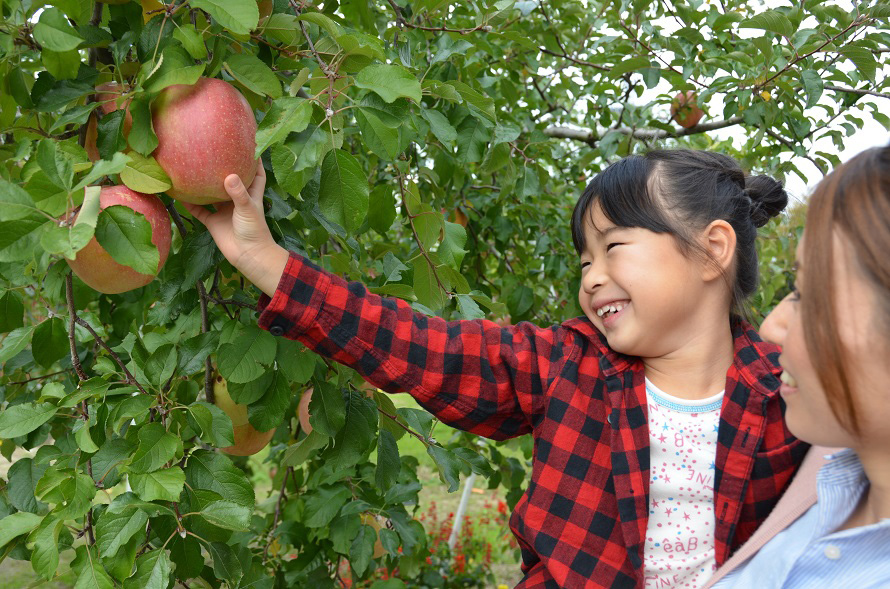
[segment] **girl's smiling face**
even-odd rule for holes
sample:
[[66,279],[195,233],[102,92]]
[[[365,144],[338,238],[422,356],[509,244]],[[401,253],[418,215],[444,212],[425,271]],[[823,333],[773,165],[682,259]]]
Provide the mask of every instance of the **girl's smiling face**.
[[[838,447],[856,447],[865,441],[883,437],[885,444],[890,438],[885,425],[890,416],[887,406],[887,384],[890,380],[887,338],[880,327],[884,323],[873,283],[864,276],[847,240],[836,230],[833,239],[833,282],[835,306],[830,316],[836,321],[841,352],[857,412],[862,435],[852,435],[842,410],[842,420],[834,412],[806,344],[800,301],[809,293],[797,289],[780,303],[763,322],[760,332],[764,339],[782,346],[780,361],[783,369],[781,393],[786,403],[785,419],[790,430],[794,435],[810,443]],[[797,252],[798,271],[797,284],[802,285],[804,273],[815,271],[805,265],[802,240]]]
[[[639,228],[619,227],[609,220],[597,203],[593,208],[584,229],[586,246],[580,257],[581,271],[579,302],[585,314],[599,331],[605,335],[611,348],[621,353],[647,358],[661,357],[679,349],[696,336],[710,301],[715,296],[705,291],[713,288],[705,275],[703,262],[689,258],[682,253],[672,235]],[[726,287],[721,283],[719,301],[728,316],[729,299]]]

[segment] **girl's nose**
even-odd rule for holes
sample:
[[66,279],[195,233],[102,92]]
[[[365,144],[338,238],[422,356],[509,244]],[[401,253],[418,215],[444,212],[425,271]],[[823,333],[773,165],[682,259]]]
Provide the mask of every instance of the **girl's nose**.
[[791,300],[792,294],[789,294],[774,308],[764,320],[759,330],[761,337],[766,341],[779,345],[783,345],[787,334],[791,308],[793,304]]
[[596,263],[591,263],[581,278],[581,285],[586,294],[593,294],[604,282],[605,278],[604,265]]

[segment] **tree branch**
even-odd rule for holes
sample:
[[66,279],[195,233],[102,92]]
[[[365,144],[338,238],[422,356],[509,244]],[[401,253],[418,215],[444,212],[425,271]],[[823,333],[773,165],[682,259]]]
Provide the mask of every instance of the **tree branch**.
[[827,90],[833,90],[831,91],[850,93],[860,95],[870,95],[890,99],[890,94],[875,91],[860,89],[841,87],[830,85],[826,85],[823,87]]
[[625,127],[609,129],[602,133],[598,133],[592,130],[578,129],[559,126],[548,127],[544,131],[545,135],[555,138],[564,138],[582,141],[593,146],[607,133],[612,131],[631,136],[637,139],[650,140],[654,139],[675,138],[697,134],[728,127],[739,124],[743,121],[742,117],[738,116],[729,119],[702,124],[686,129],[676,129],[672,131],[657,129],[633,129]]
[[79,318],[77,315],[73,295],[73,280],[71,270],[66,276],[65,288],[66,290],[66,298],[69,316],[68,336],[72,363],[80,381],[84,381],[88,378],[83,369],[78,356],[76,348],[75,328],[75,324]]

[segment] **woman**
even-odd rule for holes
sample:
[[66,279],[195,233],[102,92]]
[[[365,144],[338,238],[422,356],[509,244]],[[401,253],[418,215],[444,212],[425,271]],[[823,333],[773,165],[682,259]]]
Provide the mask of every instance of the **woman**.
[[890,147],[867,150],[833,172],[820,183],[810,200],[805,233],[798,250],[797,288],[771,313],[760,330],[764,338],[784,347],[780,360],[784,370],[781,393],[786,404],[786,421],[791,433],[814,445],[794,482],[757,533],[715,575],[708,585],[719,588],[828,587],[837,582],[859,589],[890,586],[890,350]]

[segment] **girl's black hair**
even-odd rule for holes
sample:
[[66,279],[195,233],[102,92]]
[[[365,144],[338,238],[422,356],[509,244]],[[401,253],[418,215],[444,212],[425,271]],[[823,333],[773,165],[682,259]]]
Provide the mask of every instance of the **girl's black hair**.
[[575,248],[579,255],[585,248],[584,224],[588,221],[593,204],[599,203],[606,217],[617,226],[642,228],[674,236],[683,254],[695,253],[706,256],[707,252],[694,239],[694,234],[716,220],[724,220],[733,227],[737,238],[735,264],[731,286],[733,311],[746,316],[744,301],[756,290],[758,283],[758,262],[755,244],[757,230],[782,211],[788,203],[787,194],[779,182],[768,176],[747,176],[734,158],[716,152],[684,150],[656,150],[643,155],[630,156],[612,164],[592,179],[576,204],[572,217],[572,235]]

